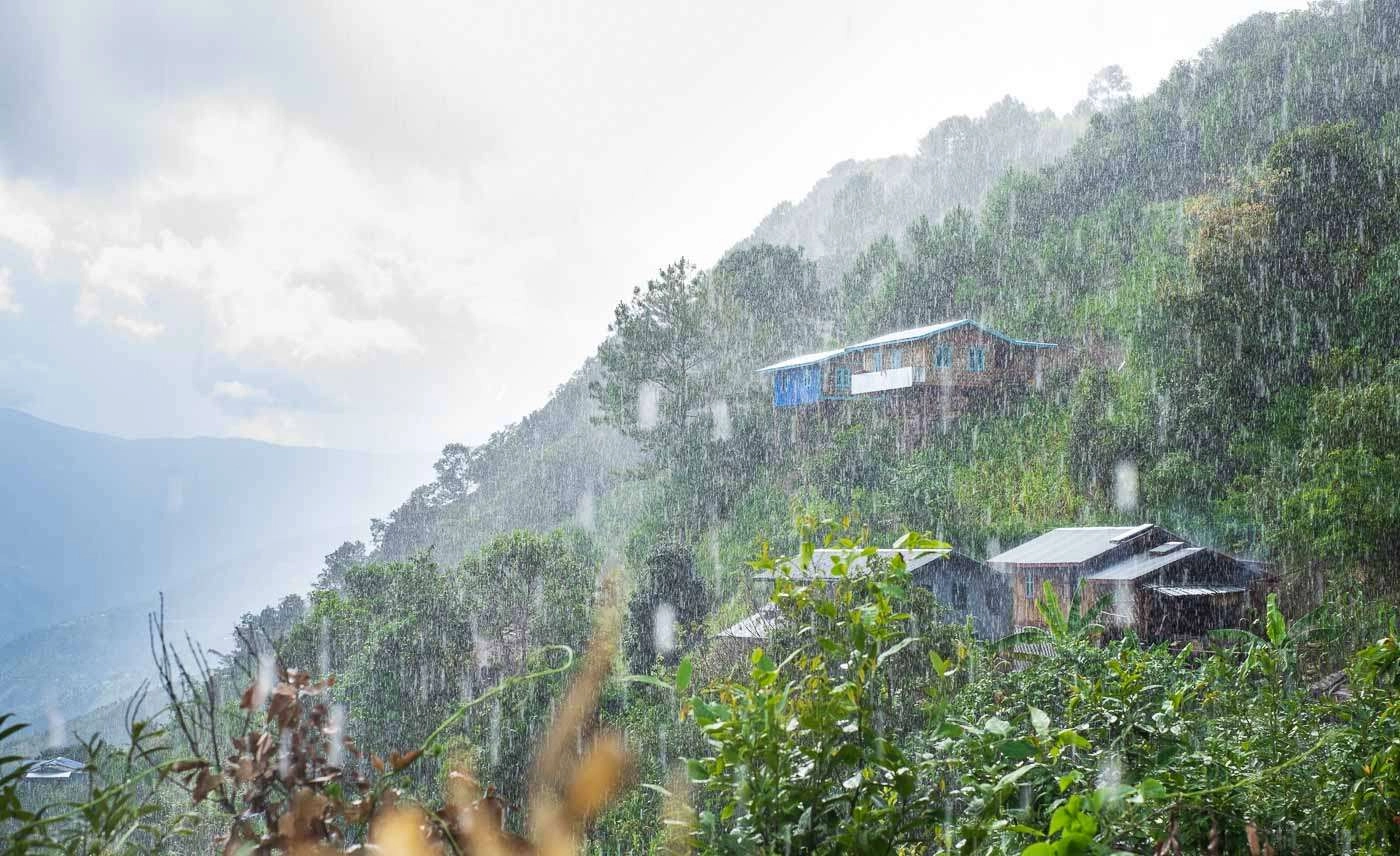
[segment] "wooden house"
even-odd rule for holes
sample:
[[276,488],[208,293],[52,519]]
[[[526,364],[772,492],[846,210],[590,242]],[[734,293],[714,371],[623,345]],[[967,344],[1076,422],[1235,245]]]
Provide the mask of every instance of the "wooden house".
[[966,318],[889,333],[839,349],[794,357],[757,370],[772,377],[774,408],[808,408],[829,401],[879,401],[901,425],[901,438],[907,442],[916,441],[936,426],[940,428],[978,403],[1006,403],[1012,396],[1038,386],[1046,367],[1043,355],[1057,347],[1053,344],[1015,339]]
[[[946,616],[950,622],[960,623],[971,616],[975,635],[985,638],[996,638],[1009,632],[1010,592],[1004,578],[976,560],[951,550],[905,550],[879,549],[874,559],[887,561],[897,554],[901,555],[915,584],[929,591],[937,602],[947,610]],[[821,549],[814,551],[810,567],[801,569],[793,568],[790,575],[793,579],[834,583],[836,578],[831,572],[835,560],[848,552],[843,550]],[[851,563],[848,569],[857,573],[867,565],[867,558],[859,557]],[[764,614],[760,611],[732,629],[758,626],[753,620]],[[754,578],[771,584],[775,574],[765,571]],[[765,632],[771,625],[764,625]]]
[[28,780],[69,780],[73,775],[87,772],[87,764],[62,756],[24,762],[30,765],[26,771],[24,778]]
[[991,558],[987,564],[1005,576],[1011,593],[1011,622],[1015,627],[1044,626],[1034,601],[1041,596],[1044,582],[1049,580],[1063,606],[1068,604],[1081,580],[1084,586],[1083,603],[1092,604],[1107,596],[1109,604],[1098,620],[1115,633],[1132,628],[1141,638],[1151,641],[1201,636],[1211,629],[1244,626],[1257,606],[1260,590],[1268,584],[1267,574],[1247,563],[1211,549],[1191,544],[1153,523],[1135,526],[1058,528]]
[[1011,396],[1038,386],[1043,370],[1042,355],[1056,345],[1012,338],[966,318],[889,333],[846,347],[837,370],[837,390],[842,388],[841,378],[849,377],[848,388],[854,397],[877,395],[885,398],[916,436],[927,432],[932,425],[955,418],[979,403],[1004,403]]

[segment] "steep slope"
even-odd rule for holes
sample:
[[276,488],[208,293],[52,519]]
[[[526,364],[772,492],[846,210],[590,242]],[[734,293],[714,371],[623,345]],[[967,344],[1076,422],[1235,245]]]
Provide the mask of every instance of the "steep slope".
[[[570,521],[590,524],[599,502],[639,460],[636,445],[609,426],[598,424],[588,385],[599,378],[596,360],[590,359],[541,409],[496,433],[479,447],[448,446],[438,464],[439,479],[420,488],[374,529],[378,558],[397,559],[431,547],[437,560],[452,564],[497,533],[516,528],[547,529]],[[871,237],[887,233],[898,234],[917,216],[937,217],[955,207],[976,208],[989,187],[1010,168],[1036,168],[1067,151],[1089,120],[1086,112],[1060,118],[1049,112],[1035,113],[1008,97],[977,118],[953,117],[938,123],[921,142],[918,155],[838,163],[800,202],[779,204],[731,253],[766,244],[800,247],[827,287],[838,283],[849,258]]]
[[[1192,196],[1225,194],[1259,170],[1274,143],[1296,130],[1335,120],[1355,123],[1393,161],[1400,121],[1399,3],[1354,2],[1280,14],[1258,14],[1231,28],[1196,57],[1180,62],[1155,91],[1139,99],[1116,97],[1066,118],[1032,113],[1011,99],[977,119],[951,118],[932,129],[916,155],[838,164],[801,202],[780,204],[736,250],[773,243],[800,246],[826,286],[841,283],[820,309],[846,335],[868,334],[945,317],[975,316],[1010,331],[1073,345],[1088,363],[1120,368],[1103,399],[1091,404],[1111,415],[1067,453],[1080,458],[1133,456],[1160,472],[1144,475],[1144,492],[1170,510],[1187,503],[1198,511],[1216,495],[1185,496],[1190,480],[1173,487],[1166,475],[1189,441],[1181,428],[1195,378],[1175,337],[1191,308],[1180,295],[1198,287],[1191,269]],[[451,447],[439,463],[439,480],[418,490],[376,530],[380,557],[397,558],[431,546],[449,564],[496,532],[516,527],[543,528],[585,517],[618,482],[618,472],[637,462],[637,451],[613,430],[594,424],[587,383],[598,371],[591,362],[543,408],[477,448]],[[1074,488],[1102,501],[1102,466],[1086,465]],[[731,316],[759,317],[765,307],[712,306],[714,327]],[[922,511],[886,525],[930,526],[939,518]],[[722,390],[733,413],[746,391]],[[771,289],[739,287],[736,294],[770,297]],[[961,531],[997,536],[972,520]],[[812,350],[824,343],[814,340],[793,348]],[[1233,462],[1221,472],[1232,476],[1243,464]]]

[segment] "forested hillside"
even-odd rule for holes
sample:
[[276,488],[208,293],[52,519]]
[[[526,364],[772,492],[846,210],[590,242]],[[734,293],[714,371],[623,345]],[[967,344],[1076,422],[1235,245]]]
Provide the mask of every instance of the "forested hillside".
[[[643,516],[633,547],[681,532],[719,582],[760,536],[780,537],[794,492],[836,510],[854,505],[879,532],[938,529],[977,554],[989,538],[1005,543],[1056,523],[1113,517],[1106,484],[1115,462],[1127,460],[1140,472],[1141,517],[1151,516],[1246,552],[1279,553],[1306,512],[1339,552],[1354,521],[1314,518],[1315,506],[1265,488],[1323,475],[1289,470],[1303,449],[1324,455],[1325,434],[1354,399],[1334,385],[1357,380],[1383,396],[1394,314],[1383,311],[1394,278],[1394,180],[1400,99],[1389,5],[1350,4],[1281,15],[1259,14],[1236,26],[1193,60],[1180,62],[1156,91],[1135,100],[1112,73],[1097,78],[1086,131],[1065,156],[1055,157],[1075,122],[1032,113],[1007,100],[979,120],[949,119],[932,130],[915,158],[838,166],[800,205],[781,207],[711,271],[673,266],[623,307],[601,353],[542,410],[476,449],[448,447],[437,483],[420,490],[379,529],[386,559],[431,546],[449,563],[499,530],[612,520],[614,508]],[[955,317],[971,317],[1016,334],[1073,348],[1076,368],[1018,414],[960,426],[944,442],[901,456],[859,415],[798,454],[784,441],[753,369],[775,359],[863,336]],[[667,378],[653,368],[658,347],[676,350],[686,368]],[[692,330],[649,330],[659,313],[681,311]],[[638,401],[660,409],[661,426],[639,427]],[[819,266],[843,258],[839,284],[826,289]],[[842,232],[848,216],[866,232],[834,244],[819,235]],[[869,181],[886,188],[856,208],[857,186]],[[978,175],[999,174],[982,200]],[[615,548],[622,529],[606,524]]]
[[[1400,4],[1357,1],[1248,18],[1138,98],[1110,71],[1078,114],[1056,119],[1003,101],[981,119],[940,123],[913,157],[837,167],[802,204],[781,207],[709,270],[680,257],[618,304],[608,340],[546,407],[476,448],[448,446],[434,481],[374,528],[374,545],[346,544],[331,555],[311,597],[246,619],[244,641],[215,678],[227,692],[274,660],[339,676],[332,695],[357,743],[420,799],[454,766],[500,788],[505,803],[528,804],[531,754],[554,746],[550,721],[573,723],[552,643],[602,652],[638,675],[593,686],[589,725],[625,733],[640,783],[600,817],[587,843],[598,852],[656,852],[684,834],[702,852],[1174,853],[1189,852],[1395,852],[1400,814],[1400,647],[1396,638],[1400,531]],[[939,538],[907,542],[985,557],[1058,525],[1158,522],[1197,542],[1269,561],[1281,580],[1255,628],[1214,635],[1207,650],[1107,639],[1090,604],[1060,604],[1049,584],[1039,606],[1047,628],[997,645],[940,622],[940,607],[914,592],[900,559],[881,572],[846,573],[863,543],[887,547],[911,530]],[[898,328],[969,317],[1017,337],[1060,343],[1063,354],[1027,396],[984,401],[921,445],[904,443],[878,405],[854,399],[806,420],[775,409],[757,367]],[[823,533],[851,548],[828,586],[775,583],[772,638],[745,661],[717,653],[705,640],[759,605],[752,572],[808,562]],[[619,650],[588,636],[589,619],[630,604]],[[333,792],[327,809],[347,830],[364,819]],[[572,673],[585,684],[606,672],[594,663]]]

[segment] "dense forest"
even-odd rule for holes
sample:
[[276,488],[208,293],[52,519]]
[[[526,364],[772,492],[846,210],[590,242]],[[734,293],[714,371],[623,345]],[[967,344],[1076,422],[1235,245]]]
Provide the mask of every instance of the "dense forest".
[[[1400,4],[1358,1],[1249,17],[1139,98],[1116,69],[1105,69],[1071,117],[1036,114],[1007,99],[979,118],[942,121],[908,158],[838,165],[801,204],[784,204],[709,270],[678,258],[618,305],[608,339],[545,407],[478,446],[447,445],[431,482],[373,527],[373,544],[347,543],[330,554],[314,591],[245,616],[238,651],[164,661],[165,733],[138,735],[123,758],[89,745],[99,766],[76,812],[29,816],[12,759],[0,765],[0,810],[17,849],[54,840],[140,849],[176,830],[196,852],[226,839],[274,850],[313,840],[344,848],[362,840],[370,815],[397,802],[441,811],[411,820],[437,836],[422,852],[509,852],[516,835],[549,833],[594,852],[1389,853],[1400,847],[1400,645],[1396,628],[1400,542]],[[1270,565],[1281,582],[1253,631],[1220,632],[1208,651],[1106,638],[1090,607],[1045,591],[1034,653],[979,638],[913,587],[901,560],[847,574],[870,546],[953,547],[980,559],[1058,525],[1150,522]],[[957,317],[1060,346],[1066,357],[1023,399],[989,401],[914,448],[902,443],[874,405],[850,400],[829,420],[798,420],[774,407],[757,367],[861,337]],[[807,565],[814,545],[847,549],[831,588],[780,578],[770,594],[778,624],[766,649],[728,658],[706,641],[761,603],[753,573]],[[472,829],[484,802],[506,813],[504,843]],[[239,734],[233,755],[212,741]]]

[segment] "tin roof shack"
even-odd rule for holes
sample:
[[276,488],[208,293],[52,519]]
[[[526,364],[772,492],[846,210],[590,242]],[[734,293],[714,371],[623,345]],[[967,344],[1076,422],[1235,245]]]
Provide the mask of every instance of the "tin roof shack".
[[[897,554],[901,555],[915,584],[930,592],[936,601],[948,611],[948,616],[958,624],[971,616],[975,634],[983,638],[996,638],[1010,631],[1010,592],[1004,578],[976,560],[951,550],[907,550],[881,549],[876,551],[875,559],[887,561]],[[835,560],[848,551],[831,549],[814,550],[810,569],[792,569],[791,577],[800,580],[823,580],[830,584],[837,578],[830,573]],[[866,568],[867,557],[858,557],[848,565],[851,572]],[[756,575],[756,580],[772,582],[774,575],[770,571]]]
[[31,765],[23,777],[27,780],[68,780],[75,774],[86,772],[86,764],[63,756],[58,756],[53,758],[36,760],[25,762]]
[[1012,621],[1015,626],[1044,626],[1034,602],[1048,579],[1063,604],[1069,603],[1075,588],[1083,581],[1088,604],[1108,596],[1110,604],[1099,620],[1112,631],[1121,632],[1131,627],[1144,640],[1155,641],[1204,635],[1209,629],[1242,626],[1251,612],[1250,588],[1259,581],[1259,572],[1230,556],[1189,543],[1153,523],[1130,527],[1071,527],[1056,529],[990,559],[989,564],[1007,577],[1012,593]]

